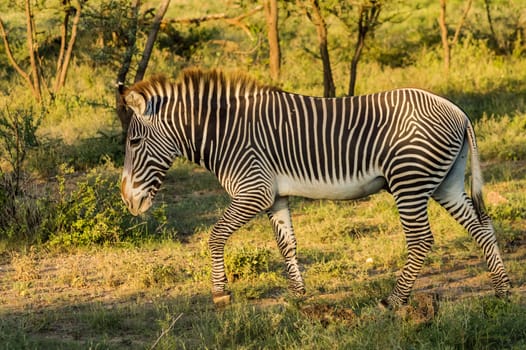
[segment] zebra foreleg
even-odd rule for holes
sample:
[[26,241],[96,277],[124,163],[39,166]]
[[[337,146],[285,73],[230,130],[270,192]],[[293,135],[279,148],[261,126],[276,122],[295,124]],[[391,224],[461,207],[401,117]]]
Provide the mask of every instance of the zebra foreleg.
[[482,249],[490,272],[491,279],[495,292],[498,297],[504,297],[508,296],[511,285],[502,260],[491,220],[487,214],[483,213],[479,218],[473,206],[471,199],[463,192],[456,195],[444,191],[439,191],[433,196],[471,235]]
[[426,257],[432,246],[434,241],[429,225],[427,213],[427,199],[425,205],[419,207],[419,209],[404,210],[399,204],[398,206],[402,225],[405,233],[408,253],[407,261],[400,275],[392,292],[388,298],[381,303],[388,307],[396,307],[407,303],[409,296]]
[[278,247],[285,260],[290,290],[297,294],[305,294],[305,289],[304,282],[301,275],[298,264],[296,252],[296,245],[297,245],[291,220],[287,197],[281,197],[276,200],[274,204],[267,212],[269,218],[273,228]]
[[231,294],[224,290],[227,283],[224,264],[224,249],[226,242],[233,232],[249,221],[260,212],[268,208],[271,204],[271,197],[269,191],[256,190],[254,193],[248,192],[242,194],[233,199],[221,218],[214,226],[208,242],[212,261],[212,290],[213,300],[216,305],[228,304],[231,300]]

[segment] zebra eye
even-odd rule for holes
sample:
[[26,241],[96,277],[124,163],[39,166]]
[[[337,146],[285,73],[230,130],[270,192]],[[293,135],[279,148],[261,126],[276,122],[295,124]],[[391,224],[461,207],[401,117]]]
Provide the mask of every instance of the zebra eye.
[[138,146],[141,142],[142,138],[130,138],[129,143],[130,141],[130,146],[134,147]]

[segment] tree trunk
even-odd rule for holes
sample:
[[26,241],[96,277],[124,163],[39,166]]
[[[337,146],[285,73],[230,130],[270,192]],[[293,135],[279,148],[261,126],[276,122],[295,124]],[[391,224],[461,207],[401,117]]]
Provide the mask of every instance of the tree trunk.
[[136,42],[139,10],[140,4],[140,0],[134,0],[131,5],[131,12],[128,17],[132,19],[130,28],[127,32],[128,36],[127,39],[128,45],[124,55],[122,63],[117,76],[116,89],[116,109],[117,115],[121,123],[123,140],[125,140],[130,121],[132,116],[132,112],[126,108],[122,100],[122,90],[126,82],[126,77],[130,67],[136,47]]
[[32,82],[33,92],[38,102],[40,103],[42,99],[40,84],[40,76],[38,70],[36,59],[36,52],[34,44],[35,31],[33,19],[33,15],[31,7],[30,0],[26,0],[25,5],[26,17],[27,39],[27,44],[30,63],[31,71]]
[[355,49],[350,66],[350,76],[348,92],[348,96],[354,96],[357,77],[357,69],[358,63],[365,45],[365,40],[368,32],[378,24],[378,19],[382,5],[371,0],[367,5],[362,4],[359,9],[357,35],[357,39]]
[[139,63],[136,75],[134,81],[135,82],[141,81],[143,79],[153,48],[162,20],[167,10],[171,0],[164,0],[159,7],[154,18],[145,46],[141,60]]
[[439,23],[441,35],[441,39],[443,48],[444,56],[444,66],[446,73],[449,71],[450,65],[450,48],[448,40],[448,32],[446,22],[446,0],[440,0],[440,10]]
[[335,97],[335,87],[333,79],[327,40],[327,31],[326,24],[322,15],[321,10],[319,6],[318,0],[311,0],[312,10],[312,15],[310,18],[316,27],[320,53],[322,61],[323,66],[324,88],[324,97]]
[[270,74],[273,81],[279,81],[280,73],[280,61],[281,57],[279,41],[278,20],[278,11],[277,0],[264,0],[265,15],[266,17],[269,48],[269,58]]
[[498,46],[498,42],[494,29],[492,17],[491,12],[490,4],[490,0],[484,0],[485,5],[486,15],[488,22],[490,30],[491,35],[491,39],[496,46]]
[[359,33],[357,42],[355,47],[355,51],[353,56],[351,60],[350,69],[350,78],[348,92],[348,96],[354,96],[355,92],[355,88],[357,77],[357,68],[360,56],[364,46],[365,36]]
[[[55,94],[64,86],[70,60],[72,55],[72,51],[76,40],[78,28],[78,24],[80,20],[82,8],[81,2],[77,0],[74,7],[76,11],[75,16],[73,20],[71,33],[64,56],[63,61],[60,62],[60,68],[57,64],[56,80],[54,88],[54,92]],[[63,33],[62,39],[65,40],[67,31],[67,23],[64,23],[66,33]],[[61,50],[63,44],[61,42]]]
[[[136,42],[138,15],[140,4],[140,0],[135,0],[132,4],[132,27],[129,40],[129,45],[126,51],[123,61],[117,77],[116,96],[116,109],[118,117],[121,123],[124,140],[133,114],[123,104],[121,95],[131,63],[136,46]],[[154,18],[143,53],[133,82],[141,81],[144,77],[151,54],[161,23],[170,3],[170,0],[164,0],[159,7]]]

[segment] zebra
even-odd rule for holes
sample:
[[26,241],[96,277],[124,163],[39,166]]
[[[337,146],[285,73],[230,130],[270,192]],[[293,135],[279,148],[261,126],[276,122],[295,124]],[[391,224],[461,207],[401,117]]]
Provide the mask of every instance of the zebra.
[[[174,159],[182,156],[214,173],[232,200],[213,227],[208,242],[212,267],[212,298],[217,305],[231,303],[231,294],[226,288],[227,281],[224,265],[224,246],[230,235],[261,212],[267,212],[279,250],[284,258],[290,291],[300,295],[305,293],[304,281],[301,275],[296,252],[297,245],[289,209],[289,195],[316,199],[348,200],[361,198],[383,190],[390,192],[394,198],[406,239],[407,260],[390,295],[380,301],[382,306],[393,308],[407,303],[416,278],[434,241],[428,219],[428,203],[431,197],[448,211],[451,216],[465,228],[483,250],[495,292],[499,298],[509,295],[510,282],[503,263],[490,217],[486,214],[482,196],[483,183],[474,131],[467,114],[447,99],[420,89],[407,88],[353,97],[326,98],[307,96],[286,92],[278,88],[261,84],[241,73],[226,73],[220,70],[185,69],[175,81],[159,75],[126,88],[121,88],[122,101],[133,113],[126,140],[126,149],[121,184],[121,197],[133,215],[139,215],[150,207]],[[471,155],[471,194],[467,195],[464,182],[468,151]]]

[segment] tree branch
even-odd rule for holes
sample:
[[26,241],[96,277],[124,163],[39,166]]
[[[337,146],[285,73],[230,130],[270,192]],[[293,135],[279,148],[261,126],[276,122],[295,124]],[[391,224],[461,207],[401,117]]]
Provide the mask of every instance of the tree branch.
[[138,25],[138,19],[140,3],[140,0],[133,0],[131,6],[131,13],[128,15],[132,18],[130,29],[127,33],[126,38],[127,45],[123,60],[117,76],[117,83],[121,83],[125,84],[127,74],[131,65],[132,58],[134,53],[136,49],[136,40]]
[[438,20],[440,28],[441,38],[443,48],[444,52],[444,67],[446,72],[450,71],[449,70],[450,64],[450,49],[448,39],[448,33],[446,21],[446,0],[440,0],[440,15]]
[[247,12],[237,16],[230,16],[225,13],[212,14],[196,17],[191,18],[169,19],[165,20],[164,23],[176,23],[195,24],[199,25],[201,22],[219,20],[223,20],[227,23],[231,25],[236,26],[242,29],[252,41],[253,40],[253,36],[249,29],[247,25],[242,22],[242,20],[262,10],[264,6],[258,5],[251,10]]
[[451,45],[455,45],[457,43],[460,32],[461,29],[468,15],[472,4],[472,0],[468,0],[462,16],[459,22],[455,31],[454,36],[451,42]]
[[69,8],[66,8],[65,11],[64,18],[62,23],[61,28],[60,47],[59,52],[57,59],[56,72],[56,76],[54,88],[54,91],[57,91],[57,87],[59,84],[59,73],[61,69],[63,60],[64,58],[66,43],[67,35],[67,29],[70,15],[69,14]]
[[34,34],[35,30],[33,20],[33,16],[30,3],[30,0],[26,0],[25,4],[26,14],[27,40],[28,51],[30,62],[32,79],[33,81],[32,85],[34,94],[38,102],[42,101],[41,100],[40,78],[36,61],[35,49],[34,44]]
[[0,34],[2,37],[6,52],[8,59],[17,72],[18,72],[31,88],[32,89],[34,94],[35,94],[33,84],[29,75],[19,66],[14,57],[12,53],[5,28],[2,20],[0,18]]

